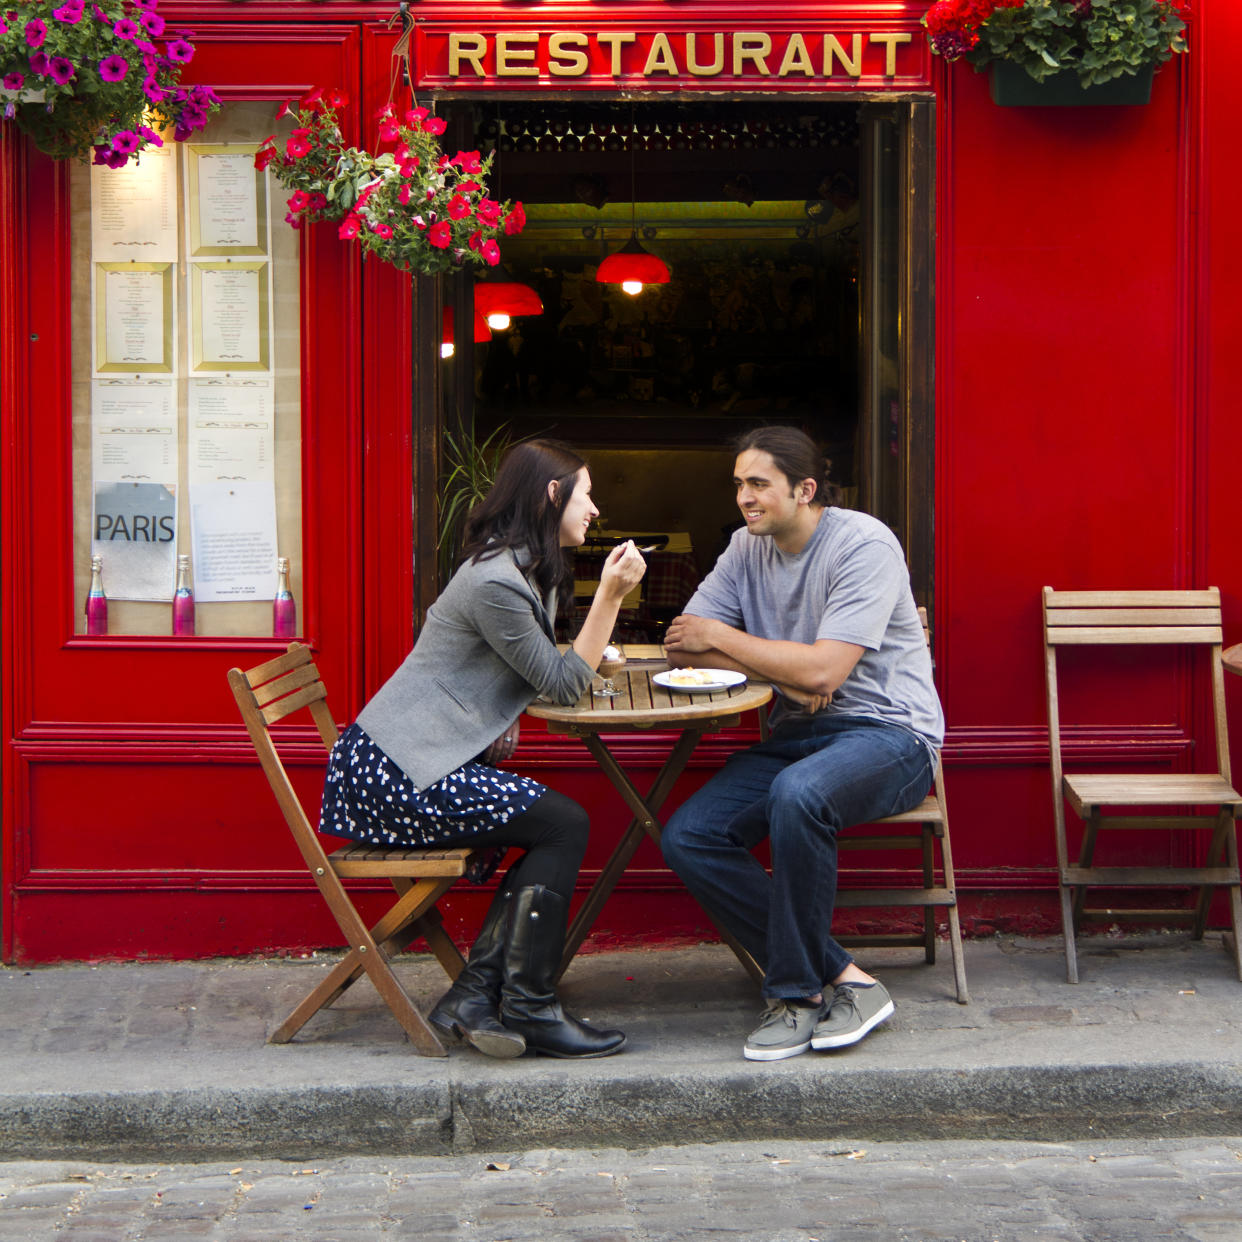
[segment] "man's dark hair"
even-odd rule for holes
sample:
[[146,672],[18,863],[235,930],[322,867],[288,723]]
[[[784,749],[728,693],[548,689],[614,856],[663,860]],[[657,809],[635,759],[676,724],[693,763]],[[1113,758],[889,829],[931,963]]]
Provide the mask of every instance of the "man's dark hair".
[[[575,488],[578,473],[586,463],[568,444],[550,439],[536,439],[517,443],[504,455],[488,494],[467,516],[462,559],[485,560],[507,548],[524,549],[531,558],[527,570],[545,593],[554,586],[565,587],[572,578],[559,542],[561,519]],[[555,480],[558,485],[555,501],[548,497],[548,482]]]
[[829,463],[811,438],[799,429],[790,426],[774,425],[755,428],[737,437],[733,445],[735,456],[754,449],[769,454],[777,468],[785,475],[792,489],[804,479],[811,479],[817,484],[813,504],[829,507],[840,503],[839,488],[828,479]]

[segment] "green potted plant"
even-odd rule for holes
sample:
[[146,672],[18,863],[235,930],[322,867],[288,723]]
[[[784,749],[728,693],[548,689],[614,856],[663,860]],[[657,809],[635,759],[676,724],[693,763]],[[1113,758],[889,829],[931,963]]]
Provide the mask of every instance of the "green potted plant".
[[444,120],[419,107],[405,111],[399,120],[392,105],[386,105],[377,113],[379,147],[392,146],[378,153],[345,145],[336,112],[348,102],[342,91],[319,88],[283,107],[277,116],[294,115],[297,124],[281,148],[274,135],[265,140],[255,158],[256,167],[269,169],[289,191],[287,222],[297,229],[306,222],[327,221],[337,223],[339,238],[360,245],[364,258],[370,254],[405,271],[432,274],[473,266],[496,266],[500,259],[498,236],[518,233],[526,223],[521,202],[500,202],[488,196],[487,177],[493,156],[481,157],[479,150],[446,155],[437,140],[445,128]]
[[443,458],[438,545],[441,580],[446,583],[456,566],[461,550],[466,518],[471,510],[482,501],[492,487],[500,461],[513,442],[506,426],[501,426],[482,439],[477,439],[471,429],[465,427],[457,434],[446,428],[443,435]]
[[88,158],[112,168],[121,167],[147,147],[163,145],[161,132],[171,128],[178,142],[204,126],[220,103],[211,89],[205,86],[181,87],[179,77],[195,52],[184,31],[168,31],[154,0],[65,0],[57,5],[45,0],[12,0],[0,4],[0,117],[27,133],[39,149],[57,159]]
[[933,51],[952,61],[962,56],[978,69],[990,69],[992,99],[1000,105],[1050,105],[1146,103],[1150,97],[1151,78],[1155,68],[1186,49],[1183,0],[937,0],[922,18]]

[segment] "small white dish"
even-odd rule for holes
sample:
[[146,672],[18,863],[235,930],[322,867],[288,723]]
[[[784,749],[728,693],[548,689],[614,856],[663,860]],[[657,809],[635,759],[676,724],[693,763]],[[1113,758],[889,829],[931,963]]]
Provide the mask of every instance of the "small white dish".
[[672,679],[677,670],[662,671],[652,675],[651,682],[668,690],[679,693],[696,693],[718,691],[744,683],[747,679],[745,674],[731,670],[709,669],[693,669],[694,672],[711,678],[711,680],[692,684],[679,682]]

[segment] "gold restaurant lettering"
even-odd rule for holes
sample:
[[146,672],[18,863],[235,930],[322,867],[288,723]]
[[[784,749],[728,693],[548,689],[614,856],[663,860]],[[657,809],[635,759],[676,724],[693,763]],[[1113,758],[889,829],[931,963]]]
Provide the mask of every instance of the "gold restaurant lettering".
[[865,34],[795,33],[776,37],[763,31],[689,32],[672,37],[667,32],[646,33],[603,31],[516,32],[449,32],[447,36],[447,74],[450,79],[539,77],[542,71],[554,77],[571,78],[602,72],[605,62],[612,78],[638,73],[645,78],[710,78],[718,75],[774,77],[778,79],[831,77],[839,72],[851,78],[862,77],[864,52],[875,47],[884,53],[884,77],[896,77],[898,48],[913,42],[911,32],[873,32]]

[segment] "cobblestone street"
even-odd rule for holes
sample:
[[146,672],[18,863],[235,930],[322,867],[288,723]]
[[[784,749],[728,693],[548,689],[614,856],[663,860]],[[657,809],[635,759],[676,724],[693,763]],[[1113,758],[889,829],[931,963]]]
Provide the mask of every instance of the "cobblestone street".
[[272,1161],[205,1165],[110,1165],[62,1162],[0,1164],[0,1241],[7,1242],[68,1238],[76,1242],[171,1242],[182,1237],[222,1242],[362,1242],[366,1239],[417,1239],[421,1242],[558,1242],[675,1242],[732,1238],[766,1242],[850,1242],[854,1239],[923,1242],[1149,1242],[1153,1239],[1235,1242],[1242,1238],[1242,1139],[1112,1143],[748,1143],[619,1150],[544,1150],[488,1156],[395,1159],[347,1158],[294,1165]]

